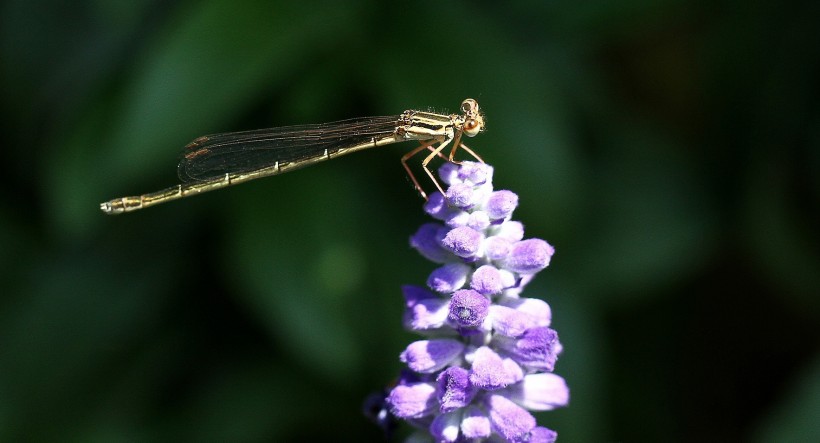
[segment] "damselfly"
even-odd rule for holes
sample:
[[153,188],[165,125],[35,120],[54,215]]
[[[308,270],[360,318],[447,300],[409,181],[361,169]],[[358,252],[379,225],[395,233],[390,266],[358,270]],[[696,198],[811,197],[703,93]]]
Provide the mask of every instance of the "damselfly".
[[[401,162],[418,192],[426,199],[425,193],[407,163],[410,158],[425,150],[431,151],[422,162],[422,167],[440,192],[441,187],[428,167],[431,160],[437,156],[452,162],[457,151],[460,147],[481,162],[480,157],[462,143],[462,135],[473,137],[484,129],[484,118],[475,99],[465,99],[461,105],[462,114],[447,115],[414,110],[408,110],[397,116],[364,117],[323,124],[292,126],[203,136],[194,140],[184,148],[183,157],[178,166],[178,176],[185,183],[159,191],[142,195],[117,198],[101,204],[100,209],[107,214],[118,214],[272,175],[277,175],[356,151],[412,140],[419,141],[420,145],[401,157]],[[448,146],[452,147],[446,157],[442,152]]]

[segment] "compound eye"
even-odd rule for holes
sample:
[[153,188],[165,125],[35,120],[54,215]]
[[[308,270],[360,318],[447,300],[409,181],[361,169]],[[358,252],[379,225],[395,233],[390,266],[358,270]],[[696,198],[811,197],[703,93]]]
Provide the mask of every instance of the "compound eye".
[[480,126],[478,122],[474,119],[469,119],[464,122],[463,129],[466,134],[471,137],[477,135],[480,130]]
[[478,107],[478,105],[476,101],[472,99],[467,99],[463,101],[461,106],[462,112],[468,113],[469,112],[474,112]]

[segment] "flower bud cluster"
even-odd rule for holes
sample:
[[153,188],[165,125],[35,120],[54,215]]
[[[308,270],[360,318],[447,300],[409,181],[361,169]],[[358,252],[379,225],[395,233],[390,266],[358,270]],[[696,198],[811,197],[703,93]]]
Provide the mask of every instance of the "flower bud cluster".
[[405,302],[404,327],[422,335],[424,339],[411,343],[399,356],[408,369],[385,399],[389,413],[422,429],[415,436],[444,442],[494,440],[517,442],[552,442],[558,437],[554,431],[537,425],[530,411],[550,410],[568,404],[569,394],[565,380],[552,372],[562,348],[555,330],[550,328],[552,317],[550,306],[540,299],[520,297],[521,292],[535,274],[549,265],[555,249],[542,239],[525,239],[523,225],[510,219],[518,204],[518,195],[508,190],[493,191],[492,180],[493,168],[485,163],[464,162],[459,165],[448,163],[440,167],[439,174],[448,187],[444,194],[432,193],[423,210],[437,221],[422,225],[410,239],[411,247],[439,266],[430,273],[425,286],[407,286],[403,288]]

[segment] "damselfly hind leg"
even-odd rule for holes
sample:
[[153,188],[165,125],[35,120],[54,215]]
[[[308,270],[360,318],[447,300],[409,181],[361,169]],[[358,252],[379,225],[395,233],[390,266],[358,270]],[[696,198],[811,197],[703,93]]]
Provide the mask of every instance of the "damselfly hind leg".
[[446,146],[452,142],[452,138],[440,143],[438,147],[429,154],[422,163],[422,166],[424,170],[433,182],[441,194],[445,196],[445,193],[433,174],[427,166],[430,162],[435,156],[441,156],[441,152]]
[[409,159],[425,149],[431,151],[430,155],[422,162],[422,166],[437,188],[443,195],[444,193],[442,188],[426,165],[431,161],[433,157],[437,156],[443,160],[448,161],[447,157],[440,152],[449,144],[450,140],[443,142],[437,147],[431,146],[438,141],[432,140],[428,141],[421,141],[421,145],[415,148],[402,156],[401,161],[417,192],[426,200],[428,199],[427,195],[424,191],[407,163]]
[[407,162],[408,160],[420,152],[426,149],[435,149],[430,145],[436,141],[422,141],[420,146],[417,147],[407,153],[401,157],[401,162],[409,177],[413,183],[414,187],[425,200],[427,200],[427,196],[421,187],[415,176],[409,166]]

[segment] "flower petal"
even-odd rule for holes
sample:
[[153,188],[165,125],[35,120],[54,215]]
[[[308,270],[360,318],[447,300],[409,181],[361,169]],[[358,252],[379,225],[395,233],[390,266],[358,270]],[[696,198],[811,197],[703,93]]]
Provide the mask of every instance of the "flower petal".
[[468,328],[480,326],[487,316],[490,304],[490,300],[476,291],[468,289],[456,291],[450,299],[449,312],[448,319],[459,326]]
[[524,232],[523,223],[516,221],[507,221],[502,223],[496,233],[496,235],[503,237],[513,242],[519,241],[523,239]]
[[470,439],[477,439],[489,437],[491,433],[491,426],[489,418],[477,407],[472,406],[465,409],[460,427],[464,437]]
[[530,410],[541,411],[551,410],[560,407],[566,406],[569,401],[569,390],[564,379],[556,374],[548,373],[536,373],[527,375],[524,377],[522,382],[509,387],[508,392],[509,398],[525,408]]
[[462,288],[466,284],[468,276],[472,268],[464,263],[448,263],[434,270],[428,278],[427,285],[433,290],[440,293],[451,293]]
[[490,219],[488,215],[485,211],[475,211],[470,213],[466,225],[469,227],[478,231],[482,231],[490,226]]
[[528,330],[536,326],[534,319],[527,314],[505,306],[497,305],[490,306],[490,316],[492,319],[493,330],[498,333],[508,337],[518,337],[522,335]]
[[453,206],[463,209],[468,209],[472,207],[474,203],[474,190],[472,185],[465,183],[461,183],[459,184],[454,184],[448,188],[445,195],[448,203]]
[[485,401],[488,411],[488,415],[494,431],[510,442],[524,442],[528,440],[530,436],[530,432],[535,428],[536,424],[535,418],[528,412],[510,400],[500,395],[493,394],[488,396]]
[[496,261],[501,261],[507,257],[512,249],[513,241],[503,236],[496,235],[487,238],[484,243],[486,256],[491,260]]
[[474,385],[485,390],[495,390],[503,388],[517,381],[516,379],[520,376],[520,367],[518,371],[487,346],[482,346],[473,353],[473,358],[470,375],[470,382]]
[[448,206],[448,205],[444,196],[440,192],[436,191],[429,195],[428,199],[423,208],[425,212],[434,218],[443,221],[447,219],[455,212],[462,212]]
[[431,435],[435,438],[437,442],[455,442],[458,440],[462,414],[458,411],[454,412],[441,414],[434,418],[429,428]]
[[526,274],[536,273],[549,265],[551,258],[554,253],[554,248],[545,241],[540,239],[530,239],[516,242],[513,246],[509,256],[503,261],[506,268],[519,273]]
[[405,303],[406,307],[410,308],[420,301],[426,299],[435,298],[439,298],[425,288],[420,286],[414,285],[403,285],[402,288],[402,292],[405,299]]
[[432,384],[426,383],[418,383],[409,385],[399,385],[393,388],[387,398],[387,403],[392,414],[400,418],[420,418],[428,415],[436,411],[436,405],[435,388]]
[[444,263],[452,259],[452,254],[441,246],[441,232],[442,226],[436,223],[427,223],[422,225],[410,239],[410,246],[415,249],[423,256],[429,260],[438,263]]
[[518,195],[508,190],[501,190],[492,193],[487,201],[486,208],[490,218],[494,220],[504,219],[510,216],[517,206],[518,204]]
[[500,293],[504,287],[504,283],[500,271],[492,265],[484,265],[475,270],[471,278],[470,287],[475,290],[484,295],[494,295]]
[[520,338],[511,338],[497,335],[493,338],[493,342],[501,350],[522,365],[531,369],[535,369],[549,371],[553,370],[558,355],[562,349],[556,331],[545,327],[538,327],[527,330]]
[[440,411],[444,413],[449,412],[467,406],[472,400],[476,393],[477,389],[469,382],[469,371],[460,367],[449,367],[440,373],[436,380],[437,384],[436,396],[440,404]]
[[469,227],[464,226],[454,228],[447,233],[440,244],[447,250],[459,257],[466,258],[475,257],[480,251],[482,242],[484,238],[483,234]]
[[422,373],[433,373],[445,367],[461,355],[464,349],[464,344],[457,340],[451,339],[435,339],[433,340],[422,340],[411,343],[400,356],[400,360],[408,365],[411,370]]
[[411,330],[420,331],[435,329],[445,326],[449,313],[449,300],[437,297],[424,299],[419,301],[405,311],[404,321],[405,327]]
[[536,326],[545,327],[551,325],[552,313],[549,304],[540,299],[534,298],[517,298],[513,299],[506,299],[498,303],[514,309],[517,311],[524,313],[532,318]]
[[550,429],[543,427],[538,426],[531,431],[528,443],[554,443],[557,439],[557,433]]

